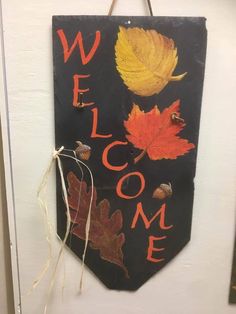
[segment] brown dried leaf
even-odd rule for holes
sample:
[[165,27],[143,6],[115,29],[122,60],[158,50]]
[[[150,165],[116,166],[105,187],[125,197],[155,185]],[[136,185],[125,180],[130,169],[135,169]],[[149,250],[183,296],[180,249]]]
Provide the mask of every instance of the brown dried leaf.
[[[124,270],[126,277],[129,277],[128,271],[123,262],[123,256],[122,247],[125,241],[125,237],[124,233],[119,233],[123,225],[123,219],[121,211],[117,209],[109,218],[110,210],[110,204],[107,199],[101,200],[97,206],[97,195],[95,187],[94,189],[93,200],[91,214],[91,220],[89,236],[90,246],[92,249],[96,249],[100,251],[100,257],[107,261],[115,264]],[[68,192],[69,194],[68,199],[70,210],[71,218],[74,224],[71,232],[82,240],[85,240],[85,229],[91,195],[91,187],[87,190],[87,185],[85,181],[80,181],[73,172],[69,172],[67,176],[68,186]]]

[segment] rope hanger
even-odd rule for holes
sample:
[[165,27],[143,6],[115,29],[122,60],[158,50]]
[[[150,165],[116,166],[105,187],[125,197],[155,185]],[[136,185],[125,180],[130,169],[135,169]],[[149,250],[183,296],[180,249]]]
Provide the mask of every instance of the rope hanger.
[[[108,11],[108,16],[111,16],[116,2],[116,0],[112,0],[112,2],[110,6],[109,13]],[[150,16],[153,16],[153,12],[151,2],[151,0],[147,0],[147,4],[149,9]]]

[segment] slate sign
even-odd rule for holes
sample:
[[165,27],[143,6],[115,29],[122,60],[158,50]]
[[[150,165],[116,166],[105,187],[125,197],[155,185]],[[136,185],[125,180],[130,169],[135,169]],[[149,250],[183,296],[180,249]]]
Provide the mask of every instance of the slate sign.
[[[55,127],[56,147],[62,146],[75,151],[77,156],[91,169],[94,179],[94,189],[88,247],[85,263],[108,288],[120,290],[136,290],[177,255],[190,240],[194,184],[204,71],[206,48],[206,37],[205,18],[195,17],[72,16],[53,16],[54,97],[55,101]],[[77,163],[64,158],[63,164],[68,192],[71,218],[73,222],[67,244],[76,255],[81,258],[85,243],[85,228],[91,194],[91,179],[86,168],[80,169]],[[62,194],[59,175],[57,173],[57,229],[59,236],[63,239],[66,229],[66,210]]]

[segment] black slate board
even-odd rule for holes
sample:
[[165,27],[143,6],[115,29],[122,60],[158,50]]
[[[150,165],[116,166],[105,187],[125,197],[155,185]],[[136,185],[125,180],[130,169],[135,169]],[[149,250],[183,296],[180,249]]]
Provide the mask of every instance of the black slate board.
[[[89,244],[85,263],[108,288],[123,290],[136,290],[177,255],[190,240],[196,162],[205,61],[207,36],[204,17],[163,17],[103,16],[53,16],[53,23],[54,97],[55,101],[55,137],[56,147],[64,146],[75,150],[75,141],[80,140],[92,148],[91,158],[86,163],[91,169],[94,175],[94,182],[97,192],[97,204],[105,198],[110,202],[110,215],[120,209],[123,218],[121,231],[125,239],[122,249],[124,256],[123,263],[128,271],[129,277],[125,276],[124,270],[116,264],[101,257],[99,249],[94,249]],[[178,50],[179,61],[174,73],[188,72],[187,76],[179,82],[171,82],[158,94],[148,97],[138,96],[125,86],[116,68],[114,47],[116,43],[119,26],[142,28],[146,30],[153,29],[165,36],[173,39]],[[173,160],[168,159],[150,160],[147,155],[135,165],[134,158],[140,151],[129,142],[125,145],[115,147],[109,154],[110,163],[114,165],[122,165],[127,162],[129,166],[121,171],[113,171],[106,168],[102,162],[102,155],[107,145],[114,141],[127,142],[125,124],[134,102],[147,113],[157,104],[161,112],[179,98],[181,101],[181,115],[187,124],[179,135],[196,146],[190,152]],[[139,172],[145,177],[145,189],[136,199],[123,199],[116,194],[117,182],[129,172]],[[96,31],[100,31],[101,38],[100,43],[91,61],[83,65],[78,45],[65,63],[62,43],[57,31],[62,29],[70,48],[78,33],[82,33],[85,56],[89,52],[94,42]],[[174,226],[167,229],[160,228],[160,216],[147,230],[140,216],[135,228],[131,228],[138,202],[142,204],[146,216],[150,219],[165,202],[166,206],[165,226]],[[66,224],[66,212],[58,172],[57,175],[57,230],[60,237],[64,237]],[[79,81],[82,89],[90,88],[83,95],[83,102],[94,102],[94,104],[79,110],[73,104],[74,75],[91,75]],[[172,183],[173,196],[163,201],[152,197],[153,192],[161,183]],[[84,240],[73,234],[67,244],[75,254],[81,258],[84,247]],[[164,251],[152,252],[153,258],[164,259],[159,262],[152,262],[147,259],[147,252],[150,245],[150,236],[165,237],[154,243],[154,247],[164,247]],[[133,175],[122,190],[127,195],[135,195],[139,189],[139,178]],[[111,138],[91,138],[91,131],[94,112],[93,108],[97,108],[98,117],[97,134],[112,134]],[[64,157],[63,164],[65,175],[72,171],[79,179],[80,173],[76,164]],[[84,181],[91,185],[88,173],[85,169]]]

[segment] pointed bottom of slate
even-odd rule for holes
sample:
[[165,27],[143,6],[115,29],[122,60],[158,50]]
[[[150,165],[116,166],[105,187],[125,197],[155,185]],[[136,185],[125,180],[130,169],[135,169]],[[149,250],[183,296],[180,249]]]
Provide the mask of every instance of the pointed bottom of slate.
[[[86,266],[86,271],[92,272],[106,287],[112,290],[129,291],[135,291],[137,290],[152,277],[153,277],[165,266],[186,246],[190,239],[187,239],[177,251],[176,249],[176,254],[163,262],[157,264],[153,267],[152,271],[145,272],[145,269],[140,269],[135,273],[134,271],[130,271],[130,277],[126,278],[123,271],[116,266],[110,263],[105,261],[101,261],[99,254],[94,254],[94,252],[90,252],[90,249],[88,248],[86,256],[86,260],[85,264]],[[68,246],[73,252],[78,259],[77,253],[78,255],[77,251],[78,250],[74,251],[72,246]]]

